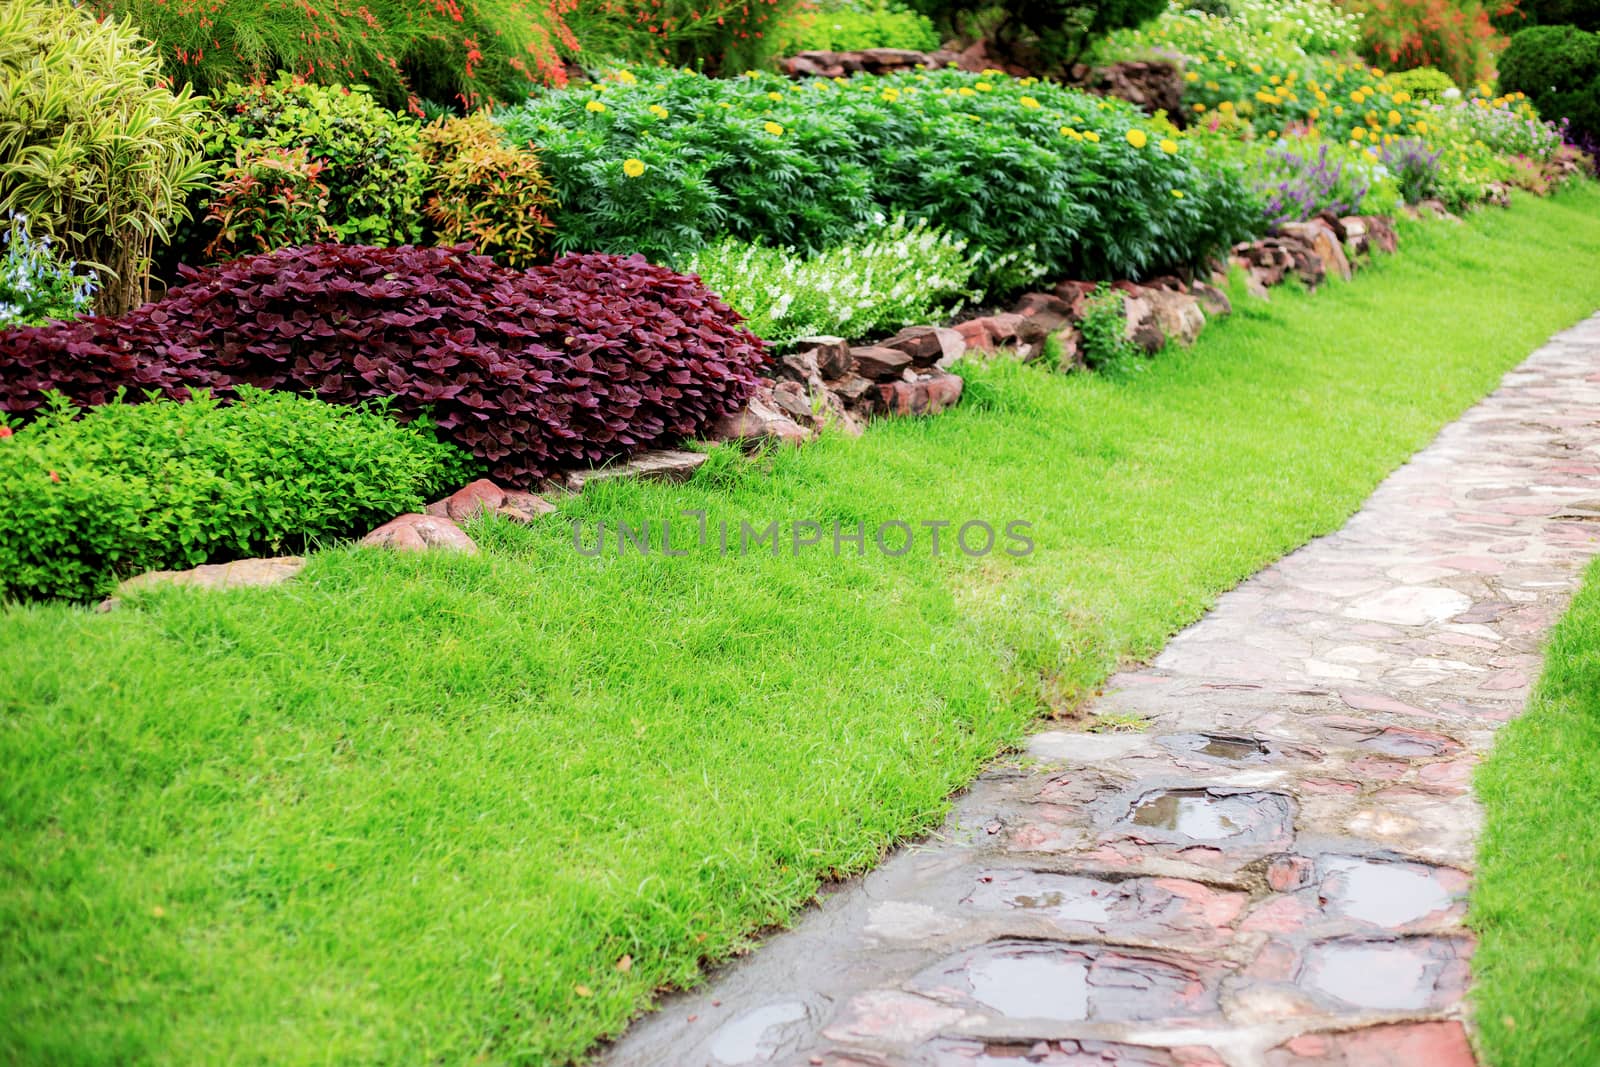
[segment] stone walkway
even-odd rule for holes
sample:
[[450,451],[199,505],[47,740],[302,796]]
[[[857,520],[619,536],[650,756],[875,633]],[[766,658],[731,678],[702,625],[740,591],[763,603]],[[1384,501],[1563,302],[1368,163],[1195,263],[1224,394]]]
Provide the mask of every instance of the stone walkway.
[[1540,640],[1565,607],[1600,531],[1600,314],[1553,339],[1383,485],[1341,531],[1311,543],[1223,596],[1206,618],[1176,637],[1149,668],[1116,675],[1092,710],[1147,718],[1149,730],[1136,734],[1037,733],[1025,766],[997,766],[972,786],[939,836],[902,850],[693,994],[672,998],[609,1050],[608,1067],[774,1064],[840,1067],[1022,1064],[1459,1067],[1472,1064],[1464,1000],[1473,941],[1462,923],[1480,813],[1469,791],[1470,773],[1499,725],[1519,712],[1540,666]]

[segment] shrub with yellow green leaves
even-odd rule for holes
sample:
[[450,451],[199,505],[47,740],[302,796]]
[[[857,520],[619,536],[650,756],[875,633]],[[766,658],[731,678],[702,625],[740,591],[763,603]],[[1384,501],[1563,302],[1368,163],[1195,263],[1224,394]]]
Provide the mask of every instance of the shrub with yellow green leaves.
[[100,21],[65,0],[8,0],[0,6],[0,211],[25,214],[36,231],[51,236],[70,258],[94,269],[100,278],[97,309],[111,314],[126,310],[148,299],[151,256],[157,244],[169,241],[174,225],[187,216],[186,197],[203,186],[206,176],[199,135],[203,106],[186,87],[175,92],[164,85],[150,47],[130,26],[111,18]]
[[475,250],[513,267],[525,268],[548,260],[555,227],[549,216],[556,206],[554,192],[543,172],[536,151],[504,143],[499,128],[484,111],[465,118],[451,118],[431,125],[422,132],[422,154],[429,167],[424,213],[440,243],[472,242]]

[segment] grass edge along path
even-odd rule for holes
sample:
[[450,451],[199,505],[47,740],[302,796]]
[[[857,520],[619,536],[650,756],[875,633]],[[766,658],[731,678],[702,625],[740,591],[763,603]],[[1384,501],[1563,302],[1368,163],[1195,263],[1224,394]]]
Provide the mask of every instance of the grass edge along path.
[[1567,1064],[1600,1063],[1600,837],[1595,833],[1600,824],[1600,561],[1589,565],[1585,583],[1546,644],[1544,670],[1524,713],[1497,733],[1495,747],[1474,778],[1486,815],[1469,918],[1479,937],[1471,996],[1481,1049],[1486,1067],[1556,1067]]
[[972,373],[967,403],[941,418],[883,423],[859,440],[832,439],[751,465],[724,448],[685,486],[601,485],[564,505],[567,518],[659,524],[695,507],[717,522],[1031,521],[1036,550],[1026,558],[930,556],[926,540],[903,557],[818,553],[580,558],[565,523],[477,525],[483,556],[418,558],[346,549],[318,553],[299,580],[277,590],[154,593],[107,617],[63,606],[6,609],[0,628],[0,1059],[33,1063],[553,1063],[579,1059],[665,988],[697,982],[704,964],[747,949],[755,931],[787,921],[825,879],[866,869],[894,842],[938,825],[951,795],[1043,713],[1067,712],[1120,662],[1148,657],[1236,581],[1345,519],[1383,478],[1550,335],[1600,306],[1600,190],[1590,186],[1451,226],[1407,227],[1402,253],[1313,295],[1278,291],[1126,378],[1064,377],[1004,363]]

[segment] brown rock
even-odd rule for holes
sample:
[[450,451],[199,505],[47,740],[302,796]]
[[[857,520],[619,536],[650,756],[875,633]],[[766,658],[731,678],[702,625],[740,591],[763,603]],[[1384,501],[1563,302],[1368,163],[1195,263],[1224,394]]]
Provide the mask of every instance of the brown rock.
[[402,515],[375,529],[362,538],[359,544],[372,547],[384,547],[399,551],[422,551],[430,549],[450,550],[476,554],[479,547],[453,521],[445,517],[412,513]]
[[939,373],[913,382],[902,381],[877,384],[874,388],[874,413],[896,416],[936,414],[958,403],[965,382],[957,375]]
[[912,365],[911,357],[901,350],[879,346],[859,346],[851,349],[852,363],[856,373],[872,381],[888,381],[899,377],[904,370]]
[[581,491],[588,484],[615,478],[637,478],[654,481],[675,482],[687,481],[707,460],[705,453],[676,450],[657,450],[639,453],[627,461],[600,468],[569,472],[567,476],[568,487],[574,491]]
[[1341,240],[1331,226],[1320,218],[1304,222],[1288,222],[1280,224],[1278,228],[1286,239],[1296,241],[1321,260],[1321,275],[1339,277],[1347,280],[1351,275],[1351,268]]
[[1168,340],[1174,340],[1186,347],[1194,343],[1205,324],[1205,317],[1196,298],[1186,294],[1167,289],[1146,289],[1142,298],[1151,304],[1155,323]]
[[859,375],[851,375],[840,380],[827,383],[828,390],[837,395],[848,405],[867,394],[872,385],[871,381]]
[[534,493],[520,490],[506,490],[504,502],[496,513],[516,521],[529,522],[538,517],[554,513],[557,509],[555,504]]
[[[762,386],[751,396],[744,409],[738,412],[721,416],[712,423],[708,435],[711,440],[737,442],[749,450],[773,442],[794,445],[805,443],[811,436],[810,432],[787,414],[778,400],[774,387]],[[801,389],[797,382],[780,383],[795,389]]]
[[219,564],[209,564],[182,571],[151,571],[126,579],[118,585],[114,595],[104,606],[108,608],[118,598],[132,593],[163,586],[181,586],[212,589],[271,586],[287,581],[297,575],[306,563],[302,556],[245,559]]
[[967,346],[961,334],[956,329],[934,326],[913,326],[902,330],[893,337],[881,343],[881,347],[898,349],[910,356],[913,367],[922,368],[933,366],[946,367],[963,356]]
[[1223,290],[1208,282],[1195,282],[1191,287],[1192,293],[1199,302],[1203,313],[1209,317],[1223,317],[1232,313],[1231,301]]
[[1159,351],[1166,344],[1166,336],[1156,320],[1154,304],[1146,294],[1134,295],[1124,291],[1123,304],[1125,319],[1125,338],[1145,352],[1151,354]]
[[808,351],[813,355],[821,378],[830,380],[845,377],[851,371],[851,356],[849,344],[842,338],[826,336],[800,338],[794,342],[794,349],[796,353]]
[[779,377],[795,382],[804,383],[820,380],[821,373],[817,349],[809,349],[787,353],[779,357],[776,363],[776,370]]
[[966,350],[991,354],[995,352],[997,347],[996,337],[987,318],[978,318],[956,324],[954,329],[963,340]]

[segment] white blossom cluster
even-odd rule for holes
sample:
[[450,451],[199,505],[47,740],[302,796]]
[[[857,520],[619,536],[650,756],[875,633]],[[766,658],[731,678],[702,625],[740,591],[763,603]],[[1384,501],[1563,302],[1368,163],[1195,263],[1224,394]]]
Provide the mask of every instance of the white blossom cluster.
[[974,265],[963,240],[944,234],[922,222],[908,223],[901,217],[889,222],[879,218],[879,234],[828,250],[815,256],[729,239],[697,252],[682,268],[695,274],[745,318],[752,332],[778,345],[809,335],[832,335],[855,339],[943,317],[970,295]]

